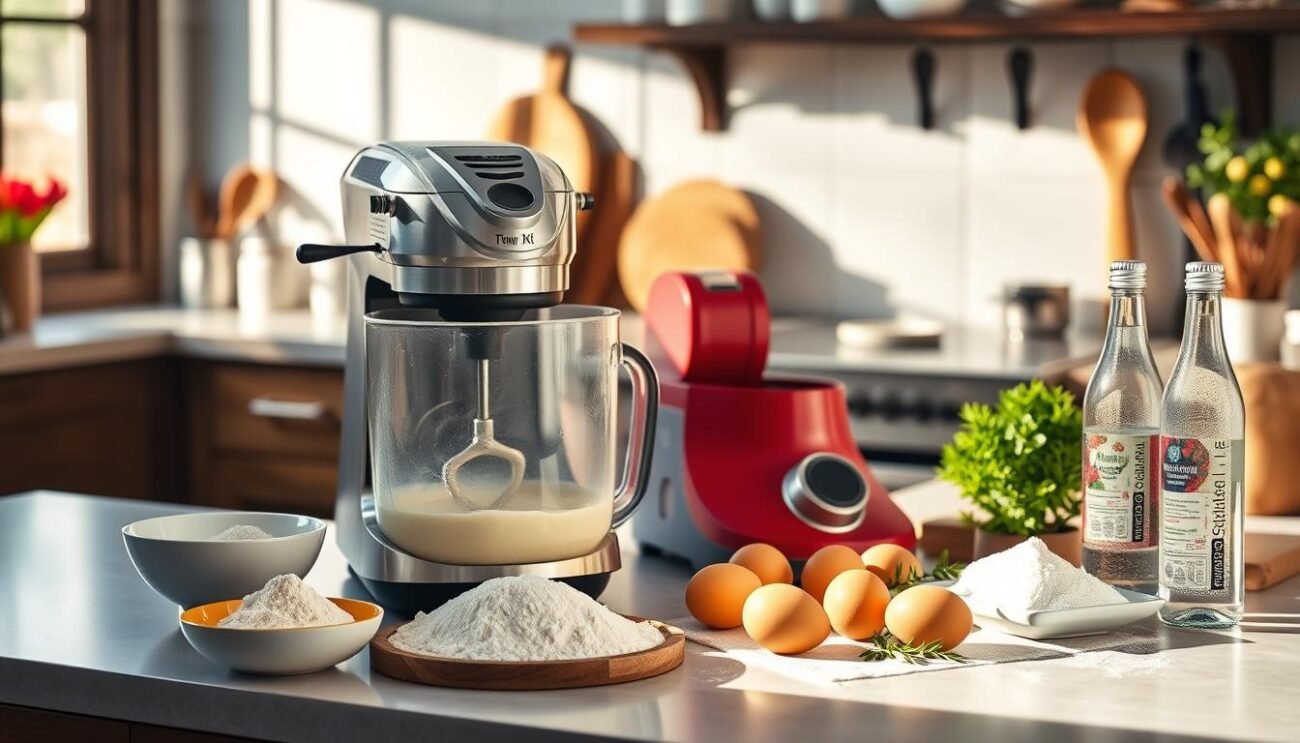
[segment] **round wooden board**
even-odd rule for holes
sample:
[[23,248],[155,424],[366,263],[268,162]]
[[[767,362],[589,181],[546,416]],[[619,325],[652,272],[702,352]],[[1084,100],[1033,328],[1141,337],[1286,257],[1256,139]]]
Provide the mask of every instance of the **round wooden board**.
[[627,224],[619,247],[618,275],[629,304],[638,311],[644,311],[650,288],[657,277],[665,271],[709,269],[758,270],[761,258],[761,246],[759,216],[752,200],[743,192],[713,180],[695,180],[676,185],[656,198],[642,202]]
[[629,682],[663,674],[680,666],[684,659],[685,637],[684,631],[656,621],[627,616],[634,621],[648,621],[664,635],[664,643],[643,651],[610,657],[559,661],[522,662],[508,661],[480,661],[423,656],[398,649],[391,644],[390,637],[400,626],[383,628],[370,642],[371,668],[385,675],[408,682],[447,687],[494,690],[545,690],[597,686]]

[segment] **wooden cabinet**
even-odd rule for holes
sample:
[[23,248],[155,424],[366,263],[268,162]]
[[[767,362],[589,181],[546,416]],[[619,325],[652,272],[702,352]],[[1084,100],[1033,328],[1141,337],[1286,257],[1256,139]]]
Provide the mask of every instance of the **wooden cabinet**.
[[342,374],[340,370],[225,363],[193,363],[187,375],[190,405],[190,488],[195,502],[235,509],[278,510],[327,516],[332,512],[337,480],[337,464],[342,406]]
[[178,439],[184,404],[171,360],[154,359],[0,377],[0,494],[39,489],[51,489],[128,498],[183,500],[181,481],[185,455]]
[[250,739],[136,723],[8,705],[0,705],[0,743],[46,743],[50,741],[95,741],[99,743],[161,743],[165,741],[172,743],[231,743]]

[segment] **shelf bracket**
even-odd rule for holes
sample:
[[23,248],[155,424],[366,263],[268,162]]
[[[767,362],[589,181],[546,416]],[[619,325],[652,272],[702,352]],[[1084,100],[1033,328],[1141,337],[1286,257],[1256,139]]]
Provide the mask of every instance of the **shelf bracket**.
[[1018,129],[1023,131],[1030,127],[1029,88],[1033,65],[1033,59],[1030,52],[1025,47],[1017,46],[1010,50],[1007,59],[1008,72],[1011,78],[1013,98],[1013,117]]
[[914,52],[912,58],[912,69],[918,104],[918,124],[924,130],[931,130],[934,126],[934,114],[932,93],[935,68],[935,59],[933,53],[927,48],[921,47]]
[[727,51],[722,45],[653,45],[654,49],[672,54],[686,69],[696,88],[700,104],[702,131],[721,132],[727,128],[729,111],[727,100]]
[[1236,104],[1242,133],[1252,137],[1272,125],[1272,100],[1274,37],[1269,34],[1255,34],[1233,34],[1212,36],[1209,40],[1223,52],[1227,61],[1235,90]]

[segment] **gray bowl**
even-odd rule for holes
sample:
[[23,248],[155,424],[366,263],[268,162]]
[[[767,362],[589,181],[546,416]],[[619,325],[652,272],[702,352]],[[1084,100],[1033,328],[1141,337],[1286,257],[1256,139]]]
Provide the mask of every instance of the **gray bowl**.
[[[140,575],[152,589],[183,608],[229,599],[241,598],[263,587],[271,577],[289,572],[303,578],[317,560],[325,535],[325,523],[319,519],[295,514],[220,511],[158,517],[127,524],[122,531],[127,551]],[[273,535],[270,539],[215,541],[211,538],[237,523],[255,526]]]

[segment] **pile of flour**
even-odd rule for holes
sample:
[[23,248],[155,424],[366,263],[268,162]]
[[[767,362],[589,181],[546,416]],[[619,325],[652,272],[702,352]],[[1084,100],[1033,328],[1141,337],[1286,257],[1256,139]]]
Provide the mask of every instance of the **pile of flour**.
[[1017,546],[976,561],[967,566],[952,590],[982,608],[1018,611],[1068,609],[1110,604],[1124,603],[1126,599],[1113,588],[1095,577],[1074,566],[1054,553],[1039,538],[1031,538]]
[[319,594],[294,574],[286,574],[274,577],[261,589],[245,597],[240,608],[220,621],[219,626],[234,629],[278,629],[323,626],[353,622],[352,616]]
[[485,582],[429,613],[422,613],[391,635],[391,643],[399,649],[422,655],[481,660],[536,661],[578,659],[622,654],[648,649],[664,641],[660,631],[648,623],[634,622],[615,614],[591,598],[568,585],[537,576],[500,577]]
[[270,539],[274,536],[256,526],[240,524],[236,524],[224,530],[218,534],[210,538],[213,541],[236,541],[262,539]]

